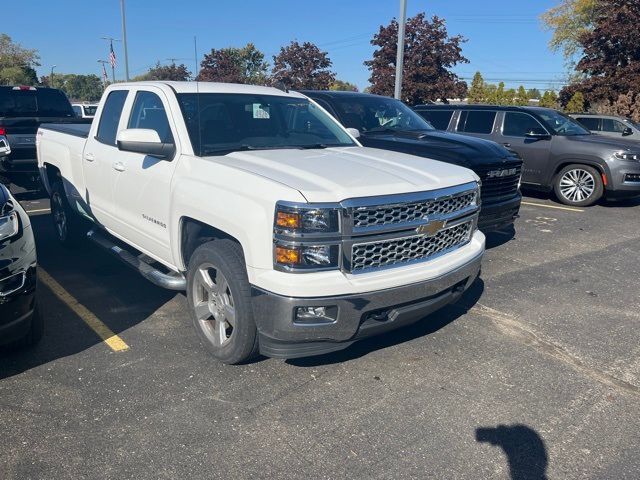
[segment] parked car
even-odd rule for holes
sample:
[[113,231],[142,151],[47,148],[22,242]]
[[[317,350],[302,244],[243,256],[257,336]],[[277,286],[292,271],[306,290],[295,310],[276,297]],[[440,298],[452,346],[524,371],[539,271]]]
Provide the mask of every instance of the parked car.
[[42,180],[51,196],[52,212],[60,242],[71,243],[82,236],[81,216],[95,224],[88,236],[159,286],[187,292],[188,312],[202,341],[214,356],[228,364],[250,359],[258,351],[268,356],[287,358],[322,354],[343,348],[359,339],[409,324],[459,298],[479,274],[485,239],[477,229],[479,202],[478,177],[469,169],[394,152],[363,147],[335,120],[301,94],[266,87],[198,82],[139,82],[110,85],[105,91],[92,126],[43,124],[38,131],[38,157]]
[[82,118],[88,118],[93,119],[95,115],[97,108],[97,104],[74,103],[72,106],[73,110],[77,117]]
[[41,339],[44,327],[43,318],[38,311],[35,297],[36,285],[36,252],[34,239],[29,217],[5,186],[0,184],[0,348],[15,348],[33,345]]
[[637,123],[630,119],[616,116],[589,114],[573,114],[569,116],[574,118],[582,125],[593,133],[599,134],[616,138],[625,137],[632,140],[640,140],[640,123]]
[[471,168],[480,178],[482,183],[481,194],[482,203],[478,227],[485,232],[499,230],[513,223],[519,212],[521,197],[519,189],[522,161],[518,156],[494,142],[467,137],[460,135],[436,131],[430,124],[399,100],[382,96],[352,92],[324,91],[301,91],[324,108],[346,127],[354,129],[359,140],[364,146],[391,150]]
[[67,98],[63,92],[56,89],[27,86],[0,86],[0,136],[5,138],[11,149],[11,154],[0,157],[0,183],[14,183],[30,187],[39,179],[35,143],[35,135],[39,125],[44,122],[89,123],[91,119],[80,119],[76,117]]
[[604,196],[611,199],[635,197],[640,196],[640,143],[631,140],[611,138],[593,134],[572,118],[552,109],[536,107],[523,107],[472,105],[420,105],[414,109],[437,128],[495,141],[515,150],[524,160],[522,179],[523,184],[548,191],[552,189],[562,203],[575,206],[590,206]]

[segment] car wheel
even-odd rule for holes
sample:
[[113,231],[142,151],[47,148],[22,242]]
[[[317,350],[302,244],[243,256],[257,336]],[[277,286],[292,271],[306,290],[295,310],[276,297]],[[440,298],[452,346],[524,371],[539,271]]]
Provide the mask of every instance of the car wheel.
[[567,205],[583,207],[589,206],[595,203],[603,196],[604,190],[603,182],[600,173],[593,167],[585,165],[574,164],[564,167],[557,175],[554,182],[554,190],[556,195],[561,202]]
[[82,220],[72,210],[69,204],[61,180],[53,184],[50,203],[51,213],[57,238],[64,246],[76,246],[86,233],[86,229],[83,227]]
[[247,361],[258,353],[258,336],[251,304],[251,293],[241,246],[235,242],[226,239],[207,242],[196,249],[189,262],[187,277],[187,295],[189,306],[189,312],[199,337],[213,356],[227,364],[235,364]]
[[30,328],[27,334],[23,337],[5,346],[7,350],[18,350],[34,346],[39,343],[43,336],[44,332],[44,318],[41,314],[36,301],[32,315]]

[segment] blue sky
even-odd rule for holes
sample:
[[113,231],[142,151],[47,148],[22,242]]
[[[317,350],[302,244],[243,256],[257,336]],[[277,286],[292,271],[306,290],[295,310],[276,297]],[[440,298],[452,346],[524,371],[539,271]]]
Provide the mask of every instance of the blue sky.
[[[356,83],[361,89],[368,84],[368,71],[361,62],[370,58],[373,49],[369,41],[380,25],[385,24],[398,15],[399,0],[326,0],[319,2],[284,0],[126,0],[130,74],[134,76],[142,73],[158,60],[168,63],[167,58],[177,58],[193,71],[193,37],[197,35],[200,54],[213,48],[243,45],[251,41],[271,59],[281,46],[294,39],[313,42],[328,51],[338,78]],[[456,67],[456,72],[466,79],[479,69],[489,81],[505,80],[508,86],[524,85],[541,89],[557,85],[566,74],[561,56],[547,50],[548,32],[541,30],[539,15],[559,0],[408,0],[408,17],[422,11],[445,18],[450,35],[461,34],[468,39],[462,50],[471,63]],[[12,38],[27,47],[38,49],[41,55],[40,75],[48,73],[53,64],[57,73],[101,73],[97,59],[108,59],[108,47],[102,36],[121,37],[120,0],[21,0],[2,27]],[[115,77],[124,78],[122,44],[115,44],[118,61]]]

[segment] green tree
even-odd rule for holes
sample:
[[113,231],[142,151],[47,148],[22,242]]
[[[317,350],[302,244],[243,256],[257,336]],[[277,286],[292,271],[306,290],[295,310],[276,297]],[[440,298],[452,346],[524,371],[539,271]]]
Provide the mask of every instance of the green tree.
[[541,93],[537,88],[531,88],[527,93],[529,99],[534,99],[538,100],[541,99],[542,94]]
[[331,85],[329,89],[331,90],[338,91],[352,91],[357,92],[359,91],[357,86],[356,85],[349,82],[336,79]]
[[487,98],[486,86],[483,78],[479,70],[474,76],[468,94],[468,104],[475,104],[484,103]]
[[155,66],[150,69],[144,74],[133,78],[133,81],[153,81],[158,80],[181,81],[188,81],[191,77],[191,73],[184,64],[177,65],[173,63],[169,65],[162,65],[158,61]]
[[268,64],[264,60],[264,55],[261,51],[257,49],[253,43],[248,43],[245,47],[239,48],[235,47],[231,47],[220,49],[212,49],[210,53],[205,55],[201,65],[201,69],[197,76],[197,80],[204,81],[264,85],[267,81],[267,76]]
[[494,84],[485,84],[485,101],[487,104],[496,105],[498,104],[498,87]]
[[591,30],[596,17],[596,6],[599,0],[562,0],[559,5],[549,10],[542,15],[541,19],[546,29],[553,32],[552,37],[549,43],[550,48],[554,51],[562,50],[565,59],[568,63],[572,63],[574,58],[578,55],[581,49],[581,36]]
[[510,89],[505,90],[504,95],[503,105],[513,105],[515,102],[517,93],[515,89],[512,88]]
[[99,77],[93,74],[87,75],[67,74],[59,73],[52,76],[46,76],[41,78],[41,83],[50,87],[62,90],[71,100],[78,101],[94,101],[99,100],[104,89],[104,85]]
[[495,92],[495,104],[500,105],[505,105],[506,100],[505,91],[505,86],[504,82],[500,82],[497,87],[497,88]]
[[585,110],[585,102],[584,95],[578,91],[572,96],[570,100],[565,107],[565,111],[568,113],[583,113]]
[[527,92],[524,87],[525,86],[520,85],[518,89],[516,95],[516,97],[514,101],[514,104],[520,106],[527,106],[529,103],[529,96]]
[[539,107],[554,108],[558,108],[558,98],[557,94],[553,91],[545,91],[539,103]]
[[39,61],[39,56],[36,50],[32,49],[26,49],[19,44],[12,41],[11,37],[3,33],[0,36],[0,84],[12,84],[35,85],[38,83],[35,67],[40,66]]

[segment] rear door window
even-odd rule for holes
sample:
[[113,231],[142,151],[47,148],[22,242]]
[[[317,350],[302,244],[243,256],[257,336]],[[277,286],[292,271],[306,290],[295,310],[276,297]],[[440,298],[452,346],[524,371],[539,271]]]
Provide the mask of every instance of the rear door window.
[[600,119],[596,117],[577,117],[576,120],[586,128],[589,130],[594,131],[600,131]]
[[545,130],[539,122],[530,115],[524,113],[514,112],[506,112],[504,117],[503,132],[503,136],[525,137],[528,132],[534,129],[541,129]]
[[422,110],[417,112],[426,120],[437,130],[447,130],[451,119],[453,115],[453,110]]
[[475,111],[462,111],[460,117],[457,128],[459,132],[482,134],[490,134],[492,133],[495,120],[497,113],[496,111],[488,111],[479,110]]
[[109,145],[115,146],[117,131],[123,107],[127,97],[128,91],[124,90],[116,90],[109,93],[104,105],[100,119],[97,132],[96,139],[102,143]]

